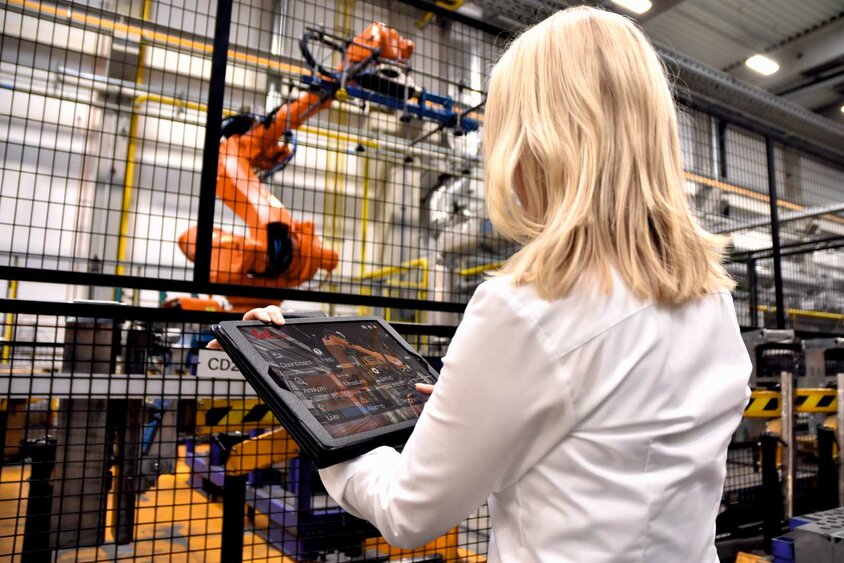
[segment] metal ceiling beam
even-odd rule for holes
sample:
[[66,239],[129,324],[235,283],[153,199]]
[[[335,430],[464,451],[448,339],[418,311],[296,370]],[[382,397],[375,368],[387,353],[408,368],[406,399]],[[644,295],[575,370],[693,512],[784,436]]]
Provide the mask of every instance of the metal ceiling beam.
[[652,8],[637,18],[640,24],[643,24],[653,18],[671,9],[684,2],[686,0],[653,0],[652,4]]
[[844,68],[828,76],[813,80],[779,92],[776,94],[790,100],[794,100],[805,94],[821,89],[829,87],[834,87],[840,84],[844,84]]

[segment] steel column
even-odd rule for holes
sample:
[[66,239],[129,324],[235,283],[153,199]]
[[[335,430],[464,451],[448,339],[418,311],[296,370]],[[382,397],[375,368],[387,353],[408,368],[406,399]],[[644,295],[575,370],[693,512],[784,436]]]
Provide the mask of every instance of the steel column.
[[778,213],[778,204],[775,155],[773,140],[769,137],[765,137],[768,184],[770,209],[772,245],[776,308],[776,329],[785,329],[785,313],[781,258],[781,252]]
[[198,212],[198,221],[194,268],[194,283],[207,283],[210,278],[212,233],[215,207],[219,150],[225,90],[225,83],[233,0],[218,0],[211,63],[203,160],[200,184],[200,196]]

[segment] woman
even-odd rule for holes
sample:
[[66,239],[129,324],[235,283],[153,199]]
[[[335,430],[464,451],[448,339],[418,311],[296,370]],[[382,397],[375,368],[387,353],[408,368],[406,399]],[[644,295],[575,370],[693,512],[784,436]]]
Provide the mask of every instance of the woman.
[[[488,498],[493,532],[488,554],[491,562],[613,561],[715,562],[714,527],[724,480],[727,445],[746,404],[750,362],[742,343],[729,290],[733,286],[721,264],[723,240],[702,231],[691,216],[686,197],[675,109],[665,71],[644,34],[625,17],[581,6],[555,14],[516,39],[492,71],[485,114],[485,190],[490,216],[499,232],[524,244],[495,278],[477,288],[445,358],[441,376],[403,452],[386,447],[320,472],[328,492],[348,511],[373,522],[391,544],[406,547],[421,545],[457,525]],[[246,318],[281,321],[278,309],[253,310]]]

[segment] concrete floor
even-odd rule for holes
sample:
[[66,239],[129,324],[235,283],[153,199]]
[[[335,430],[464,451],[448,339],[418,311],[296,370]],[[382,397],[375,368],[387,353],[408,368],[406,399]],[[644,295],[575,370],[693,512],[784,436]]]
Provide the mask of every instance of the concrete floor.
[[[106,545],[96,548],[84,548],[59,551],[56,562],[84,562],[126,560],[141,562],[215,563],[220,561],[219,553],[222,522],[222,504],[209,502],[203,494],[188,485],[189,468],[180,459],[176,475],[164,475],[159,478],[157,487],[141,496],[136,513],[136,541],[124,546],[113,546],[109,531],[106,532]],[[22,544],[29,471],[28,466],[18,464],[3,467],[0,479],[0,563],[19,561]],[[254,533],[247,531],[244,536],[244,561],[257,561],[277,563],[294,563]]]
[[[106,544],[96,548],[83,548],[59,551],[54,561],[62,563],[105,561],[120,561],[184,563],[220,563],[222,516],[222,504],[210,501],[204,494],[189,485],[190,470],[180,455],[175,475],[161,475],[155,488],[140,496],[136,513],[135,541],[127,545],[115,546],[108,525],[106,533]],[[20,562],[27,505],[29,464],[9,464],[0,471],[0,563]],[[465,563],[485,563],[485,558],[473,552],[485,552],[488,518],[485,511],[468,520],[461,528],[458,541],[472,550],[459,549],[459,560]],[[258,561],[270,563],[296,563],[251,530],[247,523],[244,538],[243,562]],[[385,545],[378,550],[393,555],[397,561],[410,553],[390,549]],[[258,513],[253,528],[260,529],[267,527],[267,518]],[[328,556],[328,561],[347,561],[346,557]],[[107,522],[113,517],[110,494]],[[437,551],[431,543],[426,549]]]

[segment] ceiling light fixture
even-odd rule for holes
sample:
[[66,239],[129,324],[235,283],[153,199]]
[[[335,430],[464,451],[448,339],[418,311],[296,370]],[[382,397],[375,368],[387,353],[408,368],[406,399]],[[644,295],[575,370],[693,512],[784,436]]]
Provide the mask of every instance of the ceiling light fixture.
[[628,10],[637,14],[643,14],[652,8],[652,2],[648,0],[612,0],[612,2]]
[[840,109],[843,114],[844,112],[844,105],[842,105]]
[[762,54],[756,54],[747,59],[745,63],[747,66],[756,72],[766,76],[776,73],[779,69],[778,63],[772,59]]

